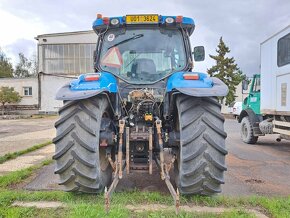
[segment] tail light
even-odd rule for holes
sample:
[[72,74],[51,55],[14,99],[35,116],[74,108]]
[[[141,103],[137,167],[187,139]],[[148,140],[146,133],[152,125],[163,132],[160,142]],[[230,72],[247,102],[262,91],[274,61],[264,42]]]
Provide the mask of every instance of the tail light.
[[100,78],[100,74],[88,74],[90,75],[85,75],[85,76],[84,80],[87,81],[98,81]]
[[199,74],[188,73],[184,73],[183,75],[183,79],[186,80],[199,80]]

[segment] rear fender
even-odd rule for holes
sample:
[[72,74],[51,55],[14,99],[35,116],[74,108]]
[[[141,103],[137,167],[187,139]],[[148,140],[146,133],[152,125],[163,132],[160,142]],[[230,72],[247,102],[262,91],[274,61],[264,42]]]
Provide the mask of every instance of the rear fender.
[[[166,92],[170,92],[176,90],[186,95],[198,97],[223,96],[226,96],[228,93],[228,87],[219,79],[215,77],[208,77],[207,74],[195,72],[177,72],[172,75],[168,79],[166,88]],[[184,73],[188,74],[186,73],[198,74],[199,79],[195,80],[186,80],[182,77]]]
[[64,86],[57,92],[56,97],[57,100],[75,100],[86,99],[95,96],[104,92],[111,93],[117,93],[118,87],[116,78],[111,74],[106,72],[100,72],[96,74],[100,74],[99,80],[89,81],[85,80],[86,76],[93,75],[91,74],[83,74],[78,77],[79,78],[72,81]]
[[255,114],[253,110],[248,108],[249,109],[242,110],[239,117],[238,122],[240,123],[244,117],[248,116],[250,121],[252,124],[260,122],[261,120],[259,116]]

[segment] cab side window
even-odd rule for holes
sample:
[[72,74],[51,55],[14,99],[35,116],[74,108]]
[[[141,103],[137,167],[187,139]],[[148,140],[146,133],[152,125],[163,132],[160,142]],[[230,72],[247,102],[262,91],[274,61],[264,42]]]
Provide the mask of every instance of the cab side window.
[[277,63],[278,67],[281,67],[285,65],[290,64],[290,33],[286,35],[278,40],[277,59]]
[[253,88],[253,92],[260,92],[261,87],[260,78],[256,78],[255,81]]

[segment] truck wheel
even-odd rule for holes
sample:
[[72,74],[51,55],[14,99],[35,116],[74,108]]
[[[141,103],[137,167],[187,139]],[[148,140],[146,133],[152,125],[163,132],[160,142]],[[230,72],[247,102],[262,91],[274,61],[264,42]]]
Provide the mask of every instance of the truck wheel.
[[254,136],[254,132],[253,127],[250,121],[248,116],[246,116],[242,119],[241,124],[241,137],[243,141],[244,142],[248,144],[255,144],[257,142],[258,138],[258,136]]
[[112,174],[112,169],[108,161],[105,157],[106,153],[104,148],[99,147],[99,137],[101,121],[104,116],[108,117],[109,105],[108,100],[103,96],[99,96],[88,99],[75,101],[68,101],[64,102],[64,106],[59,110],[60,119],[55,124],[57,135],[53,140],[56,152],[53,157],[56,161],[55,173],[60,175],[60,185],[64,185],[66,191],[76,191],[90,193],[97,193],[103,191],[104,187],[110,185]]
[[221,106],[216,97],[205,97],[201,98],[181,95],[177,97],[178,123],[180,134],[180,144],[179,153],[177,156],[177,164],[175,165],[176,179],[176,183],[181,193],[186,194],[193,194],[210,195],[221,192],[221,184],[224,184],[224,171],[226,171],[225,160],[225,156],[227,153],[225,146],[225,139],[228,135],[224,131],[224,118],[221,113]]

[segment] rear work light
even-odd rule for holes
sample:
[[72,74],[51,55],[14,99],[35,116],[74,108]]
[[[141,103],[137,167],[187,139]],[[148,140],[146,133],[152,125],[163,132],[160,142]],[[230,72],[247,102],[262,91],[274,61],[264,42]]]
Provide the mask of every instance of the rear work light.
[[172,24],[174,22],[174,18],[170,17],[167,17],[165,20],[166,23],[168,24]]
[[84,80],[87,81],[98,81],[100,78],[100,74],[88,74],[90,75],[85,75],[85,76]]
[[113,25],[115,25],[119,24],[119,19],[115,18],[114,17],[111,21],[112,26]]
[[199,74],[188,73],[184,73],[186,74],[183,74],[183,79],[186,80],[199,80]]

